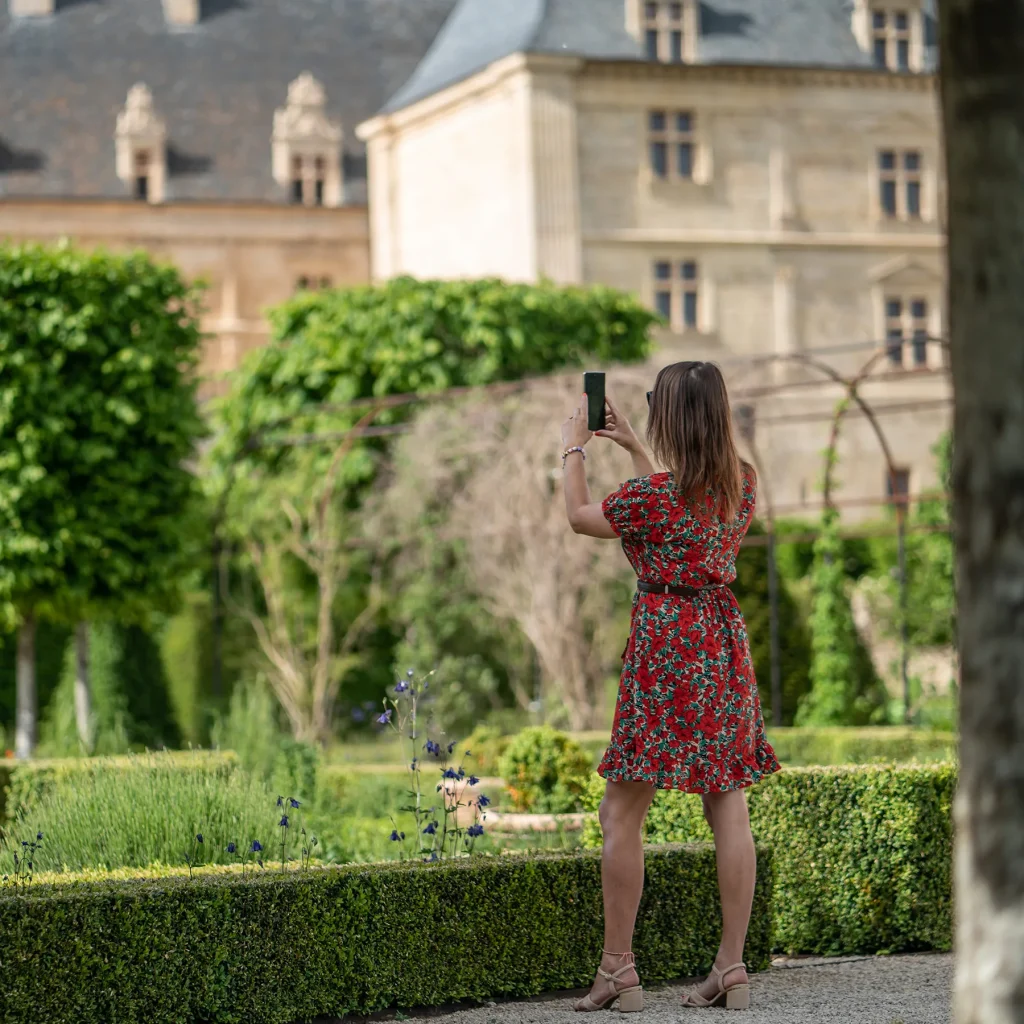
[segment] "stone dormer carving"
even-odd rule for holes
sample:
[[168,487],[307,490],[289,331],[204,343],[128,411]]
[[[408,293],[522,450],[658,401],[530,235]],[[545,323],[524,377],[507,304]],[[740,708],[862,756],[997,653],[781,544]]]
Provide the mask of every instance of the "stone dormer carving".
[[12,18],[48,17],[55,13],[55,0],[9,0],[9,12]]
[[272,141],[273,173],[275,181],[288,189],[289,199],[294,203],[310,206],[339,206],[343,198],[341,154],[343,131],[340,123],[330,120],[326,113],[326,98],[323,86],[308,71],[290,83],[286,105],[275,112]]
[[165,19],[170,25],[187,26],[198,24],[201,17],[201,0],[163,0]]
[[129,91],[125,107],[118,116],[116,128],[116,168],[118,177],[129,186],[132,196],[141,201],[160,203],[164,200],[166,180],[166,125],[155,109],[151,92],[145,84],[137,83]]

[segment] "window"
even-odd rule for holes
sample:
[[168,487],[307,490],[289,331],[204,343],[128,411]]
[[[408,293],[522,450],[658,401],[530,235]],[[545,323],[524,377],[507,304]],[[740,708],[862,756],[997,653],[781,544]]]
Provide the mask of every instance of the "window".
[[891,508],[906,508],[909,503],[910,485],[910,470],[906,468],[895,468],[890,472],[886,473],[886,496]]
[[878,164],[879,182],[879,203],[882,216],[891,219],[916,220],[922,218],[922,161],[919,151],[882,150],[879,154]]
[[686,24],[686,4],[682,2],[665,2],[665,0],[647,0],[643,3],[642,16],[642,29],[647,59],[654,61],[680,63],[684,61]]
[[302,275],[296,280],[296,291],[305,291],[326,290],[333,286],[330,276],[322,276],[318,278],[314,276]]
[[325,191],[325,166],[323,158],[312,159],[294,156],[292,164],[290,199],[293,204],[312,206],[323,206]]
[[910,16],[907,10],[876,10],[872,12],[871,33],[873,55],[876,66],[896,71],[906,72],[910,70],[911,35],[910,30]]
[[929,330],[928,323],[928,302],[923,298],[886,297],[885,302],[885,340],[886,350],[890,363],[895,367],[903,367],[908,364],[915,368],[927,367]]
[[673,178],[693,180],[695,176],[696,160],[696,145],[693,114],[686,112],[651,111],[648,125],[650,165],[653,176],[664,181]]
[[699,329],[700,297],[700,286],[697,262],[688,260],[677,262],[663,260],[654,263],[654,306],[659,315],[665,319],[674,331],[693,331]]
[[149,154],[145,151],[138,151],[135,155],[134,184],[134,195],[137,200],[148,201],[149,197]]
[[328,118],[326,112],[326,97],[323,87],[312,75],[305,73],[289,84],[287,105],[275,112],[272,142],[273,177],[285,191],[290,202],[307,206],[339,206],[343,201],[343,182],[341,156],[343,134],[341,124]]

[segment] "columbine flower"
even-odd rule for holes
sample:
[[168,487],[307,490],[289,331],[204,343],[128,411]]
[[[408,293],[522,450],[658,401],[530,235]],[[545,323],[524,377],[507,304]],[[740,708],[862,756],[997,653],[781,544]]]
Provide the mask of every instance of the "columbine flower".
[[408,669],[406,674],[409,679],[412,679],[414,676],[414,671],[411,667],[410,669]]
[[437,830],[437,822],[431,822],[423,829],[423,833],[430,835],[435,835]]
[[440,745],[429,739],[428,738],[425,748],[429,754],[439,756],[441,751]]
[[414,758],[410,765],[410,770],[415,771],[418,763],[418,758]]
[[258,853],[262,851],[262,847],[261,843],[257,840],[253,840],[251,846],[251,852]]
[[459,778],[458,773],[454,768],[447,768],[443,774],[444,778],[450,779],[454,780]]
[[300,802],[294,798],[290,798],[289,803],[290,807],[297,810],[300,806]]
[[428,863],[436,862],[438,859],[437,852],[432,852],[429,858],[426,859]]
[[451,755],[457,742],[453,741],[447,747],[448,754]]
[[390,724],[392,713],[392,709],[386,709],[377,719],[378,724],[385,725]]
[[486,795],[482,794],[477,799],[478,806],[481,808],[486,808],[492,801]]
[[392,831],[390,838],[391,841],[403,841],[405,838],[405,832],[398,833],[397,829]]
[[283,807],[283,797],[279,796],[278,796],[276,805],[279,807]]
[[203,836],[201,833],[196,835],[196,839],[197,843],[202,844],[203,844],[204,840]]
[[468,784],[471,786],[474,786],[478,784],[480,780],[475,775],[471,775],[468,780]]
[[43,832],[37,832],[37,836],[36,837],[37,841],[42,841],[43,839]]
[[237,848],[235,842],[230,842],[226,848],[226,852],[232,855],[236,853]]
[[484,834],[484,828],[482,824],[476,823],[467,828],[467,835],[474,838]]
[[285,828],[289,828],[289,821],[287,815],[283,815],[279,823],[279,827]]
[[406,680],[400,679],[396,684],[394,688],[396,693],[401,693],[406,692],[409,688],[409,684]]

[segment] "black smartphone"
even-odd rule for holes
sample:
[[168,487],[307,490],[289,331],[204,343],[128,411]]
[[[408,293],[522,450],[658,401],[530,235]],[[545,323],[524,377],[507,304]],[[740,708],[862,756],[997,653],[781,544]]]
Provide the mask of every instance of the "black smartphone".
[[584,392],[587,397],[588,423],[588,430],[593,431],[604,430],[606,425],[605,372],[584,372]]

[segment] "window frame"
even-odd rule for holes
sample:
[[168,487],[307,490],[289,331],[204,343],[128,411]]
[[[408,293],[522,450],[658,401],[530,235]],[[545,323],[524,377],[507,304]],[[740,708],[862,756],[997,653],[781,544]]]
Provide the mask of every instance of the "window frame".
[[[879,219],[886,222],[923,223],[930,219],[927,215],[925,201],[927,176],[923,150],[919,147],[879,146],[875,155],[875,204]],[[888,193],[891,189],[892,201],[888,202]]]
[[694,256],[677,254],[672,256],[658,255],[651,258],[649,270],[651,285],[651,308],[668,321],[668,327],[674,334],[685,335],[706,332],[708,328],[707,305],[708,300],[706,276],[701,273],[701,262]]
[[[896,73],[909,73],[914,71],[913,52],[914,35],[912,25],[916,12],[909,6],[903,7],[874,5],[869,12],[870,49],[876,67]],[[878,60],[880,44],[884,60]],[[901,54],[905,50],[906,62],[901,62]],[[900,27],[899,18],[904,18],[904,25]]]
[[694,58],[694,46],[697,27],[695,0],[635,0],[636,23],[638,27],[637,38],[642,44],[646,60],[667,64],[691,63]]
[[890,370],[900,370],[921,371],[930,369],[929,350],[934,341],[931,330],[932,299],[926,292],[916,289],[888,289],[883,292],[882,301],[884,344]]

